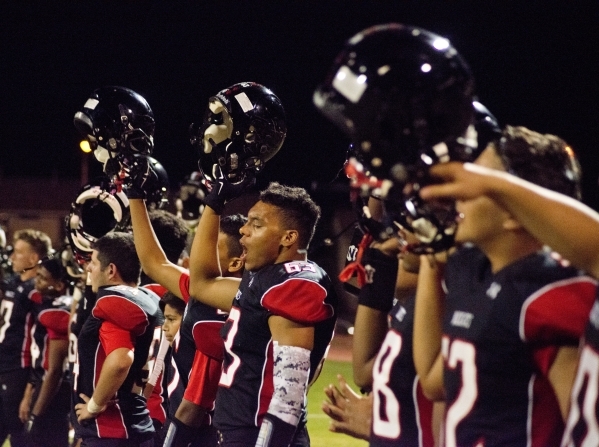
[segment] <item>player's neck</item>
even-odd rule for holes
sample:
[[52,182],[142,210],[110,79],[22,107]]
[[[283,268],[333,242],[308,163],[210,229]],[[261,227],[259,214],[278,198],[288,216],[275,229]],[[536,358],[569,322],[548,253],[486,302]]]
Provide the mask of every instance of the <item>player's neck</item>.
[[541,250],[542,246],[539,242],[529,234],[524,232],[506,232],[503,236],[483,246],[478,247],[485,253],[491,264],[491,270],[495,273],[509,265],[523,258]]
[[307,251],[299,249],[295,244],[289,247],[282,247],[276,260],[276,264],[294,261],[307,261]]

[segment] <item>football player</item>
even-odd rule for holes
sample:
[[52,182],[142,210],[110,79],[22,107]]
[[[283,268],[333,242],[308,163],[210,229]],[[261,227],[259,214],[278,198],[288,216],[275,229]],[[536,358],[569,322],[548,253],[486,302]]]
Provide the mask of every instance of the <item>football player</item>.
[[[426,200],[456,199],[465,201],[485,197],[493,201],[510,214],[533,236],[554,249],[574,265],[599,278],[599,258],[597,250],[599,243],[599,213],[571,197],[543,187],[507,172],[469,163],[450,163],[434,166],[429,173],[443,183],[424,187],[419,194]],[[597,401],[599,362],[597,354],[599,350],[599,301],[595,300],[580,348],[580,356],[575,380],[570,399],[570,409],[561,446],[599,445],[599,415]]]
[[[144,201],[146,182],[144,175],[151,166],[146,164],[141,170],[142,161],[140,157],[125,187],[129,202],[135,244],[144,272],[156,282],[187,303],[186,310],[178,337],[173,344],[173,356],[184,393],[179,400],[173,395],[169,396],[170,420],[165,445],[170,447],[185,446],[191,442],[195,445],[216,445],[216,434],[213,430],[211,416],[223,359],[224,347],[219,333],[226,318],[226,314],[189,298],[189,274],[185,265],[180,265],[169,257],[166,251],[171,250],[171,244],[160,244],[163,240],[161,226],[152,224],[157,221],[149,215]],[[240,257],[242,252],[238,237],[239,229],[245,221],[242,215],[224,216],[219,239],[219,255],[224,274],[228,276],[239,277],[244,268]],[[187,226],[181,223],[181,229],[188,230]]]
[[87,266],[92,290],[98,296],[90,315],[84,322],[78,337],[77,361],[74,370],[74,411],[77,418],[75,426],[76,436],[82,438],[82,444],[114,445],[115,440],[126,440],[133,445],[142,445],[153,440],[155,430],[142,392],[144,366],[147,361],[155,327],[162,324],[162,314],[159,308],[159,297],[154,293],[138,286],[141,267],[136,253],[132,235],[124,232],[111,232],[101,237],[92,244],[92,259]]
[[[508,211],[486,197],[457,201],[458,223],[455,237],[458,247],[445,263],[439,258],[422,257],[417,291],[416,320],[414,338],[414,360],[424,388],[431,399],[445,399],[446,407],[443,438],[447,446],[488,444],[507,445],[560,445],[577,358],[576,351],[596,293],[596,282],[561,260],[560,256],[548,249]],[[579,165],[570,148],[559,137],[539,134],[523,127],[506,126],[499,140],[491,143],[476,160],[476,165],[512,174],[575,198],[580,198]]]
[[28,445],[24,436],[23,423],[29,417],[29,407],[28,402],[20,408],[29,377],[31,365],[31,331],[34,320],[32,314],[35,276],[41,260],[47,258],[53,248],[50,237],[43,232],[32,229],[24,229],[13,233],[13,249],[10,259],[14,273],[10,276],[0,306],[0,375],[0,440],[4,441],[10,433],[11,445],[16,447]]
[[36,317],[31,348],[33,368],[32,373],[32,402],[30,414],[25,427],[35,445],[65,447],[69,445],[68,435],[69,431],[70,393],[71,383],[67,378],[64,366],[68,350],[68,330],[69,316],[72,299],[69,288],[67,273],[59,258],[54,257],[42,262],[37,270],[35,281],[36,303],[33,310]]

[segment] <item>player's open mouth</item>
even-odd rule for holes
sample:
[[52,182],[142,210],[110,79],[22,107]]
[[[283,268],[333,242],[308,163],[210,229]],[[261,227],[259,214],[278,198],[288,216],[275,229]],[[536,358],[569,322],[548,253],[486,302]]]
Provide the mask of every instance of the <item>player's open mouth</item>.
[[245,260],[245,259],[247,255],[247,247],[246,249],[245,245],[241,244],[243,250],[241,256],[239,257],[243,260]]

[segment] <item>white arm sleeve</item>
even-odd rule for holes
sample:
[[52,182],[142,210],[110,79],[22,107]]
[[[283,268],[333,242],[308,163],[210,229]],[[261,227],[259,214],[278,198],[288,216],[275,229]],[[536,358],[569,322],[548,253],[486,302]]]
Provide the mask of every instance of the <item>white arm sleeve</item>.
[[164,368],[164,358],[169,347],[169,343],[166,337],[162,336],[161,339],[158,353],[152,370],[148,379],[148,384],[155,386],[159,377],[162,372]]
[[279,346],[277,342],[273,343],[273,356],[274,360],[273,375],[274,392],[267,412],[287,423],[297,426],[300,418],[305,401],[310,369],[310,352],[308,349],[292,346]]

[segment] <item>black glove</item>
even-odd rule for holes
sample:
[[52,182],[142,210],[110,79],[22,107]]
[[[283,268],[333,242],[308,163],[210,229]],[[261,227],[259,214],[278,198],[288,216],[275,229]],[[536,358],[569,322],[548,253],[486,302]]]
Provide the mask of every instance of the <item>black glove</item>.
[[255,446],[256,447],[285,447],[290,445],[297,427],[284,421],[277,417],[267,412],[263,419]]
[[163,447],[187,447],[193,440],[196,429],[185,424],[181,421],[175,417],[174,417],[169,426],[164,442]]
[[158,182],[158,178],[156,173],[152,168],[147,157],[142,155],[136,155],[130,160],[126,160],[126,164],[128,168],[128,174],[124,181],[124,189],[126,196],[130,199],[147,199],[147,189]]
[[231,183],[226,177],[219,166],[215,164],[214,171],[215,182],[211,184],[211,190],[204,200],[205,204],[214,210],[216,214],[222,214],[225,203],[226,203],[238,197],[255,184],[255,179],[254,172],[248,170],[244,179],[237,183]]

